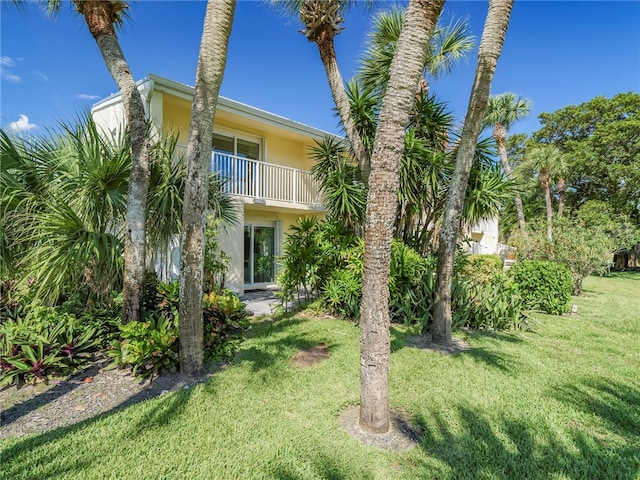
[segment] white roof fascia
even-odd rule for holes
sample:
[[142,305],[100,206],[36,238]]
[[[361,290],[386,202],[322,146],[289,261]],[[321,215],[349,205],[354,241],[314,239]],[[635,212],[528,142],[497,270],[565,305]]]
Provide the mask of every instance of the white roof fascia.
[[[286,118],[219,95],[217,109],[238,115],[248,119],[257,120],[272,126],[276,127],[319,140],[329,137],[342,141],[343,137]],[[152,74],[137,82],[139,90],[164,92],[189,101],[193,101],[194,88],[190,86]],[[92,107],[92,111],[109,106],[120,101],[120,93],[115,93],[95,103]]]

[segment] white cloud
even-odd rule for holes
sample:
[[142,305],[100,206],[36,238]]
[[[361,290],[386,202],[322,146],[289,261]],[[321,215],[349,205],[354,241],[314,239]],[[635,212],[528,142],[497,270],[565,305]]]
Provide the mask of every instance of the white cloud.
[[0,74],[2,78],[13,83],[20,83],[22,78],[17,75],[3,71]]
[[33,129],[37,128],[37,125],[30,123],[28,116],[24,115],[25,114],[20,114],[19,120],[10,123],[8,127],[11,130],[18,132],[29,131]]
[[6,71],[6,69],[15,66],[16,63],[15,60],[10,57],[6,56],[0,56],[0,77],[4,79],[13,83],[21,83],[21,77],[12,73]]
[[49,80],[47,76],[42,73],[38,71],[34,71],[33,74],[38,77],[42,80],[47,81]]
[[6,56],[0,56],[0,65],[4,66],[11,67],[15,65],[15,61],[10,57]]
[[87,100],[95,100],[101,98],[97,95],[83,94],[78,94],[77,97],[78,99]]

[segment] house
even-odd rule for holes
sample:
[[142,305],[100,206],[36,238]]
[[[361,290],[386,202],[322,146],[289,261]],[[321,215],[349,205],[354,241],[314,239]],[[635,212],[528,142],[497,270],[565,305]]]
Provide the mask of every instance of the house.
[[469,241],[464,244],[465,251],[470,254],[499,254],[499,228],[497,216],[493,217],[480,219],[477,223],[469,227],[465,233]]
[[[217,105],[211,158],[211,171],[218,171],[225,181],[225,189],[236,198],[240,222],[221,231],[219,239],[221,248],[230,258],[230,265],[225,284],[241,294],[246,290],[273,287],[276,279],[276,257],[282,253],[282,245],[285,235],[300,217],[312,214],[325,215],[318,187],[310,173],[313,162],[309,155],[309,147],[328,136],[338,138],[329,133],[221,96]],[[147,115],[151,121],[152,135],[178,134],[178,143],[185,148],[187,144],[194,88],[183,84],[151,74],[137,83]],[[97,125],[114,135],[125,122],[125,114],[119,94],[114,94],[94,104],[91,113]],[[470,253],[498,253],[498,231],[497,218],[480,222],[470,228],[468,234],[473,240]],[[156,259],[154,266],[163,279],[176,279],[179,273],[180,252],[177,238],[170,255],[163,255]]]
[[[230,256],[230,267],[226,279],[227,285],[242,294],[245,290],[275,286],[276,258],[280,253],[285,234],[300,216],[324,213],[318,188],[310,173],[313,162],[309,156],[309,149],[315,142],[332,134],[220,96],[217,106],[211,160],[211,170],[219,172],[226,179],[225,188],[237,199],[239,222],[220,233],[221,248]],[[151,74],[138,83],[147,114],[151,121],[153,134],[178,133],[178,145],[187,145],[193,93],[193,87]],[[97,125],[113,134],[124,122],[125,115],[119,93],[95,103],[91,112]],[[169,259],[160,267],[168,277],[176,276],[179,268],[179,251],[177,241]]]

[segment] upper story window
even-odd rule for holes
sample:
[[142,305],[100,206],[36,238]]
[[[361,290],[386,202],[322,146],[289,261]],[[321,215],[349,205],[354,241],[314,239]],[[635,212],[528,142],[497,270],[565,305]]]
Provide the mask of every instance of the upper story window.
[[259,141],[253,141],[232,136],[223,135],[218,133],[214,133],[213,138],[213,151],[220,153],[227,154],[243,158],[255,160],[261,160],[261,146]]

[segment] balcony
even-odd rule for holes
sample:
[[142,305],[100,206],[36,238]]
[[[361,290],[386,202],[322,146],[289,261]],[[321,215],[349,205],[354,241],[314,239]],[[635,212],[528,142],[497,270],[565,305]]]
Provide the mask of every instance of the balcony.
[[294,168],[277,165],[212,151],[210,167],[211,172],[217,172],[223,182],[223,190],[227,193],[256,200],[274,201],[318,207],[323,201],[317,185],[310,172]]

